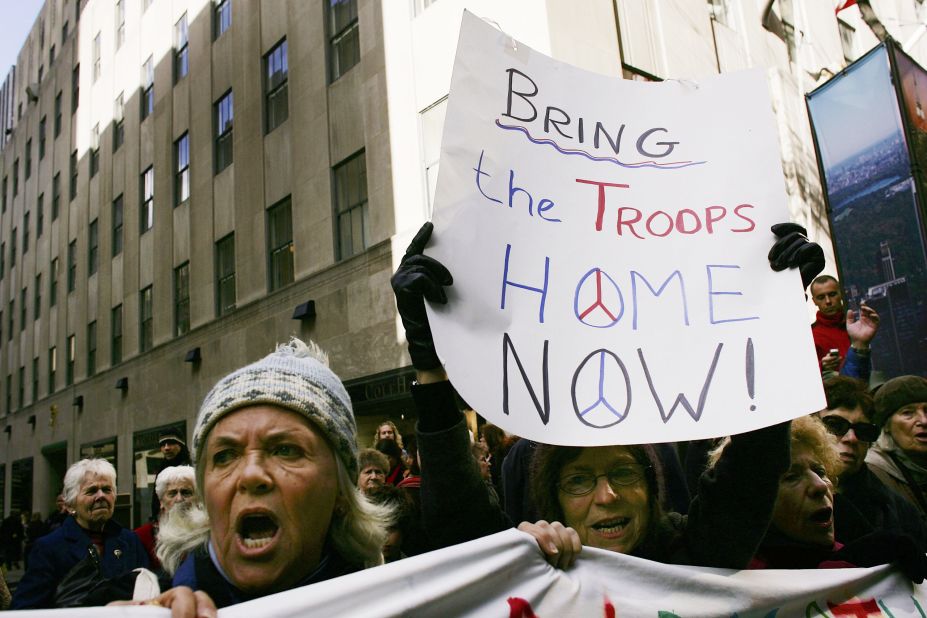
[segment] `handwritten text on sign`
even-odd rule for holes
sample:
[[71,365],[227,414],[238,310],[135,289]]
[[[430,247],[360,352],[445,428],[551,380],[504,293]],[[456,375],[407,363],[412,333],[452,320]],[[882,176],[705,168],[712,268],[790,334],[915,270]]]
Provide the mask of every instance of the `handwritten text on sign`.
[[456,278],[447,307],[431,307],[430,315],[438,350],[458,391],[479,413],[516,434],[549,443],[593,445],[681,440],[743,432],[823,408],[821,387],[797,273],[772,273],[765,258],[773,240],[769,225],[788,219],[776,138],[763,74],[749,72],[692,82],[640,83],[608,78],[558,63],[465,13],[449,99],[435,209],[435,234],[427,252],[445,263]]

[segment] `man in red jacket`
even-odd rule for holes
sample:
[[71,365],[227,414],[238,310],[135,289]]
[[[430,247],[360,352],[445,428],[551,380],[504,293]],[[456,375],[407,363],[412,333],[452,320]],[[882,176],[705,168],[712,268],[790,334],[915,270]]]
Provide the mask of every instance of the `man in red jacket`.
[[[870,343],[878,329],[879,317],[875,310],[861,302],[858,312],[847,311],[839,283],[833,276],[821,275],[813,280],[810,286],[811,297],[818,310],[812,329],[818,359],[823,371],[837,372],[842,368],[851,345],[858,355],[868,356]],[[837,354],[832,354],[830,350],[836,350]]]

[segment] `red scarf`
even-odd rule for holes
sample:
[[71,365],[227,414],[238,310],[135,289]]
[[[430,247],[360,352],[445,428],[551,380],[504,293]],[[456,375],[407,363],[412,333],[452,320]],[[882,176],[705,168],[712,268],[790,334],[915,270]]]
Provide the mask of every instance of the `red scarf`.
[[845,314],[841,311],[831,315],[826,315],[818,311],[816,316],[816,320],[812,325],[812,331],[819,363],[831,349],[837,349],[841,358],[841,367],[845,360],[850,345],[850,341],[846,329]]

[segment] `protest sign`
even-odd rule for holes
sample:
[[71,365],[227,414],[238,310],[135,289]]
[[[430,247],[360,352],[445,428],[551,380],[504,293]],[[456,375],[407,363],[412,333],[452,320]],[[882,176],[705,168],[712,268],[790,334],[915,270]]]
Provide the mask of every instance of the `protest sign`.
[[[549,566],[544,560],[533,538],[514,529],[484,538],[316,584],[221,609],[219,618],[301,618],[305,616],[349,616],[353,618],[397,616],[548,618],[559,616],[605,616],[671,618],[754,616],[774,616],[778,618],[847,616],[924,617],[927,599],[923,585],[914,585],[887,566],[863,569],[735,571],[662,564],[603,550],[584,548],[576,564],[566,572]],[[165,608],[133,607],[35,611],[30,616],[54,618],[167,617],[171,613]]]
[[463,19],[448,104],[434,214],[435,231],[426,253],[442,261],[455,276],[447,305],[428,307],[437,349],[455,387],[476,411],[512,433],[542,442],[569,445],[595,445],[686,440],[744,432],[822,409],[824,399],[798,272],[772,273],[765,256],[775,240],[769,226],[789,219],[774,124],[763,72],[753,71],[689,81],[646,83],[608,78],[554,61],[466,12]]

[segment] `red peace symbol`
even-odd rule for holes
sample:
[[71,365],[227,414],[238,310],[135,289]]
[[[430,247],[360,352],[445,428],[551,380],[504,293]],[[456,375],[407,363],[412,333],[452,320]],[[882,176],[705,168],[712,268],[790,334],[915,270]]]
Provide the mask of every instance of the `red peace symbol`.
[[[620,320],[624,312],[624,305],[623,296],[618,285],[607,273],[596,267],[587,272],[578,282],[574,297],[574,313],[578,320],[582,323],[595,328],[609,328]],[[580,295],[586,286],[586,282],[594,275],[595,277],[595,300],[590,304],[586,304],[581,310],[580,303]],[[608,295],[618,297],[605,299],[603,295],[603,277],[614,290],[615,294]],[[614,305],[618,305],[617,312]]]

